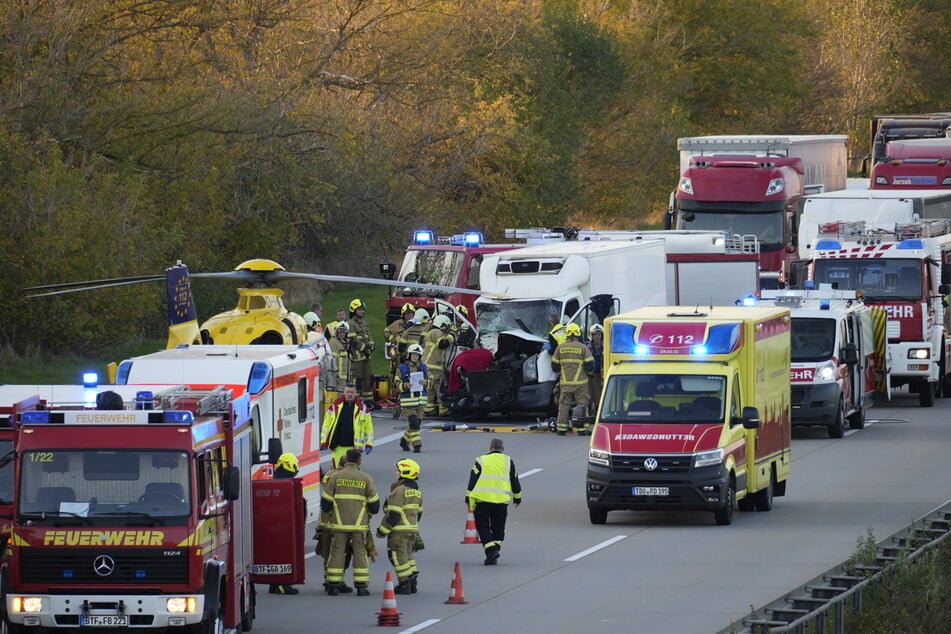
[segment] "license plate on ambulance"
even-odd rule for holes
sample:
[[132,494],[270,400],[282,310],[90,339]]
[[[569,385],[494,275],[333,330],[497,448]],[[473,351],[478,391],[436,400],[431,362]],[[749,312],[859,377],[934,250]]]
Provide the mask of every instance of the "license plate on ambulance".
[[80,618],[80,626],[85,627],[128,627],[128,616],[124,615],[82,615]]
[[669,496],[669,487],[632,487],[632,494],[635,496]]

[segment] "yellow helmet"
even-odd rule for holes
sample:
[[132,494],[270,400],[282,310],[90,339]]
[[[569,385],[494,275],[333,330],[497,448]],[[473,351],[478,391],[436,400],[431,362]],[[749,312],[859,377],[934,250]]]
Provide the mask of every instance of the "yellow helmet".
[[416,309],[415,306],[411,303],[405,303],[401,308],[401,315],[405,315],[408,312],[414,312],[414,314]]
[[354,313],[358,309],[362,307],[366,308],[365,302],[358,298],[351,301],[349,305],[349,312]]
[[292,452],[285,452],[279,456],[275,467],[280,467],[293,474],[296,474],[299,470],[299,465],[297,457]]
[[456,305],[456,310],[462,315],[468,318],[469,312],[467,307],[463,305],[458,305],[457,307]]
[[571,323],[566,326],[565,331],[565,337],[581,337],[581,330],[579,325],[575,323]]
[[408,458],[404,458],[396,463],[397,468],[401,477],[414,480],[418,478],[420,473],[420,465],[414,460]]

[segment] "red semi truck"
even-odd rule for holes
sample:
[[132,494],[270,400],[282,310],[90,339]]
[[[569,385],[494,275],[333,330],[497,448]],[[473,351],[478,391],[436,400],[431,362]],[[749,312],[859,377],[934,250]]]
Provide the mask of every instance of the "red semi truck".
[[845,189],[847,173],[847,137],[843,135],[728,135],[678,138],[682,175],[665,220],[665,228],[727,231],[734,235],[755,235],[760,244],[761,283],[764,288],[775,287],[779,280],[784,280],[795,257],[795,240],[797,209],[800,198],[806,194]]
[[870,182],[870,189],[951,189],[951,139],[917,139],[888,142],[884,158],[873,166]]

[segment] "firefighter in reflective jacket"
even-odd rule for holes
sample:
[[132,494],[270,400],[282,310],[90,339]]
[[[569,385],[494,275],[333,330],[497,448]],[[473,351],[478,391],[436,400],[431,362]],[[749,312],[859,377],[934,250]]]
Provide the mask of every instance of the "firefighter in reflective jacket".
[[380,507],[380,499],[371,476],[360,470],[361,452],[351,448],[346,454],[346,465],[331,474],[322,490],[321,501],[321,511],[332,514],[328,527],[331,532],[331,547],[325,570],[325,584],[327,595],[337,595],[344,578],[348,546],[352,549],[353,577],[358,596],[368,596],[370,572],[366,540],[373,538],[369,535],[369,517],[378,512]]
[[417,592],[418,572],[413,552],[422,549],[423,545],[418,533],[418,527],[423,511],[423,497],[417,481],[420,473],[420,465],[415,461],[406,457],[396,463],[398,478],[391,486],[391,490],[383,509],[383,520],[377,531],[377,537],[387,537],[388,556],[395,570],[399,582],[395,589],[395,594],[408,594]]
[[[581,332],[578,324],[572,323],[565,328],[566,340],[558,346],[552,355],[551,364],[553,370],[559,373],[559,401],[556,428],[559,436],[564,436],[569,430],[569,422],[570,410],[573,404],[587,407],[589,403],[589,380],[595,369],[595,361],[589,348],[580,340]],[[587,427],[579,431],[579,435],[589,432],[591,428]]]
[[349,329],[348,323],[344,321],[337,324],[334,334],[329,343],[330,351],[333,361],[331,365],[332,369],[328,376],[328,389],[335,391],[342,391],[345,384],[352,381],[350,356],[348,339]]
[[391,369],[391,377],[395,377],[400,363],[405,360],[408,344],[406,340],[403,336],[404,332],[412,325],[416,308],[410,303],[405,303],[401,309],[401,318],[396,320],[387,326],[384,331],[384,336]]
[[411,344],[408,349],[406,362],[400,365],[395,378],[395,387],[400,394],[399,401],[399,407],[407,416],[407,428],[400,441],[401,448],[405,451],[409,451],[411,447],[415,453],[420,453],[422,445],[421,426],[421,419],[428,400],[427,384],[430,379],[427,365],[422,362],[423,348],[418,344]]
[[551,313],[549,316],[549,322],[551,328],[548,334],[548,342],[547,344],[549,352],[553,352],[559,345],[565,341],[567,337],[566,332],[566,326],[560,321],[560,317],[558,313]]
[[361,299],[354,299],[349,306],[349,340],[351,356],[351,371],[361,397],[371,409],[375,407],[372,402],[373,396],[372,353],[376,347],[368,324],[365,319],[366,305]]
[[521,502],[521,487],[514,461],[503,452],[503,443],[501,438],[494,438],[490,441],[489,452],[476,459],[469,478],[465,500],[475,519],[477,531],[485,553],[484,565],[495,565],[499,557],[505,534],[508,504],[511,500],[517,507]]
[[424,413],[428,415],[449,415],[449,408],[443,405],[440,397],[445,380],[445,368],[448,355],[456,339],[451,331],[452,321],[447,315],[438,315],[433,320],[433,328],[424,334],[423,341],[424,354],[423,361],[429,370],[430,380],[428,406]]
[[374,438],[374,429],[371,414],[356,393],[356,386],[349,382],[344,388],[343,395],[335,400],[328,408],[321,431],[321,449],[333,449],[333,464],[337,466],[349,449],[357,449],[359,453],[372,453]]

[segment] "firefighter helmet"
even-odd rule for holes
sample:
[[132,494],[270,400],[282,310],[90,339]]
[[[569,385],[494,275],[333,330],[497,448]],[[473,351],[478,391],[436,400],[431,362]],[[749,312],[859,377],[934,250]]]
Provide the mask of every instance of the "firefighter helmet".
[[412,344],[407,348],[407,354],[419,354],[421,357],[423,354],[423,349],[421,345],[417,343],[418,344]]
[[298,474],[299,468],[298,458],[292,452],[286,452],[280,455],[276,463],[276,467],[280,467],[294,475]]
[[442,329],[451,327],[452,322],[448,316],[444,315],[437,315],[433,320],[433,325],[438,328]]
[[420,308],[415,311],[414,320],[419,323],[425,323],[429,320],[430,316],[428,311],[424,308]]
[[593,336],[595,333],[599,333],[603,334],[604,330],[603,326],[599,324],[593,324],[589,329],[589,336]]
[[349,333],[349,325],[347,321],[340,321],[336,323],[334,331],[335,333],[341,331]]
[[463,317],[468,317],[469,313],[468,309],[466,306],[462,305],[458,305],[457,307],[456,305],[456,309]]
[[349,310],[351,314],[360,308],[366,308],[365,302],[358,298],[351,301],[349,305]]
[[396,463],[397,468],[401,477],[414,480],[418,478],[420,473],[420,465],[414,460],[408,458],[404,458]]
[[303,315],[304,320],[308,326],[308,327],[312,328],[316,325],[320,324],[320,318],[316,313],[312,312],[308,312]]
[[579,325],[575,323],[572,323],[567,325],[564,332],[566,337],[581,337],[581,331]]
[[406,312],[415,312],[415,306],[411,303],[405,303],[401,308],[401,316],[405,316]]

